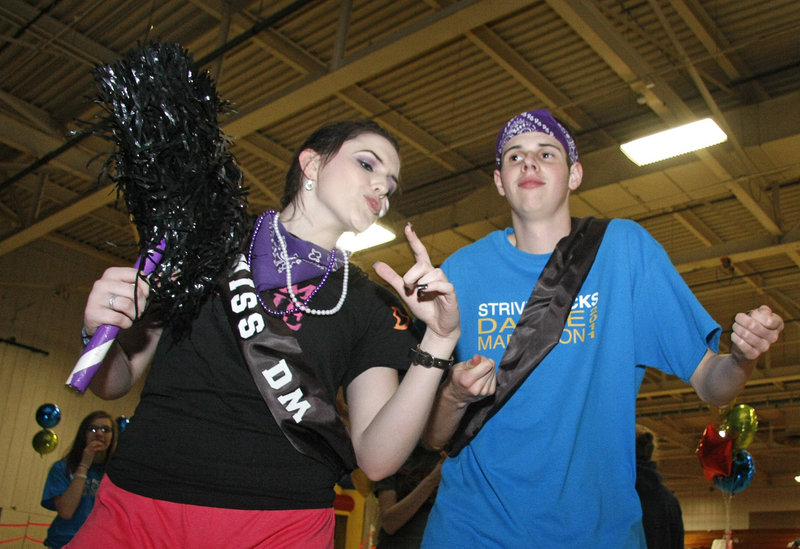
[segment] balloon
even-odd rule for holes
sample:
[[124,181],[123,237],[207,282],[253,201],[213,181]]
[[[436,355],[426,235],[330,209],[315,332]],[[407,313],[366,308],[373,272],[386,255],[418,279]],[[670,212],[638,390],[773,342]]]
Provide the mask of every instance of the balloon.
[[48,429],[56,426],[59,422],[61,418],[61,412],[57,405],[50,403],[46,403],[39,407],[36,412],[36,420],[38,425],[45,429]]
[[752,442],[757,428],[757,416],[755,411],[751,406],[744,404],[739,404],[731,409],[727,416],[727,419],[724,428],[730,437],[734,438],[733,445],[735,450],[746,450]]
[[58,443],[58,437],[55,432],[49,429],[42,429],[41,431],[37,432],[32,441],[33,448],[42,456],[55,450]]
[[731,475],[732,439],[721,436],[717,429],[713,424],[709,424],[705,430],[697,449],[697,455],[707,480],[710,481],[716,476],[726,476]]
[[124,432],[130,422],[130,419],[124,416],[119,416],[116,420],[116,421],[118,428],[119,433],[120,433]]
[[740,492],[749,486],[755,473],[755,466],[751,455],[745,450],[740,450],[736,455],[732,463],[731,472],[729,476],[715,476],[713,480],[716,487],[722,491],[732,495]]

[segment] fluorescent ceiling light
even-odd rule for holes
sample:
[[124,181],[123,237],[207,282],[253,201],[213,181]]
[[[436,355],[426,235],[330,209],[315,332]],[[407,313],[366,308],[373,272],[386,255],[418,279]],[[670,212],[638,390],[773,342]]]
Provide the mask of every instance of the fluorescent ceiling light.
[[337,242],[337,247],[345,249],[354,252],[379,245],[390,241],[395,238],[395,234],[383,227],[377,224],[373,224],[363,232],[356,234],[352,232],[347,232],[343,233]]
[[711,118],[701,120],[635,140],[621,145],[621,149],[626,156],[639,166],[645,165],[711,146],[726,141],[728,137]]

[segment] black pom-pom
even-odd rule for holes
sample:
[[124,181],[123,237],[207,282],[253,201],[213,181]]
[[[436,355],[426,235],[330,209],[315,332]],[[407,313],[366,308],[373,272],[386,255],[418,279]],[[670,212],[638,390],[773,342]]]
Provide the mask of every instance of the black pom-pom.
[[206,72],[197,72],[191,55],[176,43],[150,43],[130,52],[112,64],[97,66],[94,75],[98,102],[104,110],[97,134],[113,141],[116,148],[105,163],[139,232],[139,250],[144,254],[162,241],[165,245],[161,260],[151,277],[151,299],[162,323],[171,325],[177,337],[184,334],[220,275],[229,268],[248,234],[246,191],[241,170],[228,150],[229,140],[219,129],[218,116],[231,111],[229,104],[219,98],[213,81]]

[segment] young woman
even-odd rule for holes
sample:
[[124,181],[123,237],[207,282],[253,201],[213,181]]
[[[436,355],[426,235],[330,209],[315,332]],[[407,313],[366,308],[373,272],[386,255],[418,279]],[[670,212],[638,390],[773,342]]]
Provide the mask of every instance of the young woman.
[[[203,305],[188,336],[176,339],[169,329],[136,317],[134,301],[146,302],[148,286],[136,283],[136,270],[110,267],[94,285],[85,309],[84,328],[90,335],[102,324],[118,325],[122,331],[90,387],[103,398],[116,398],[129,390],[152,362],[138,406],[100,490],[96,507],[73,547],[333,547],[335,483],[347,469],[358,466],[372,479],[383,478],[398,469],[416,445],[432,404],[443,369],[420,365],[446,366],[460,333],[455,292],[440,270],[432,268],[425,249],[410,227],[405,230],[417,262],[402,278],[384,263],[375,264],[375,270],[396,290],[410,311],[428,325],[420,341],[399,300],[360,272],[334,244],[344,231],[363,231],[388,211],[390,195],[397,189],[400,167],[397,142],[379,126],[369,121],[343,121],[318,129],[300,148],[287,175],[281,211],[266,211],[254,224],[250,246],[217,293]],[[347,395],[348,431],[336,415],[335,402],[339,388]],[[407,370],[400,384],[397,370]]]
[[116,426],[110,415],[104,411],[96,411],[83,418],[75,436],[74,442],[64,458],[54,463],[49,472],[44,488],[41,505],[58,513],[48,531],[48,535],[44,543],[46,547],[58,549],[69,542],[87,518],[94,504],[96,494],[107,462],[114,450],[116,439]]

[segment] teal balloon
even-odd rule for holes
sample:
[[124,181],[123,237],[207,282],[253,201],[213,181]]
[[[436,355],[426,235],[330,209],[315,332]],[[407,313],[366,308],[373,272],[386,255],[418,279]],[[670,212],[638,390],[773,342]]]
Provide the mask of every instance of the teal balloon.
[[723,492],[733,495],[738,493],[747,488],[751,482],[755,472],[755,466],[751,455],[745,450],[741,450],[734,455],[731,470],[731,474],[727,476],[718,475],[713,478],[714,485]]
[[740,404],[733,407],[728,414],[725,423],[723,427],[728,437],[733,437],[733,446],[734,450],[746,450],[752,442],[756,433],[758,424],[756,412],[752,407],[746,404]]
[[34,450],[42,456],[55,450],[58,443],[58,437],[56,433],[49,429],[43,429],[35,434],[32,443]]
[[45,429],[49,429],[55,427],[59,422],[61,418],[61,411],[57,405],[50,403],[46,403],[39,407],[36,412],[36,421],[38,425]]
[[120,416],[116,418],[116,422],[118,427],[118,432],[120,433],[124,432],[130,422],[130,419],[125,416]]

